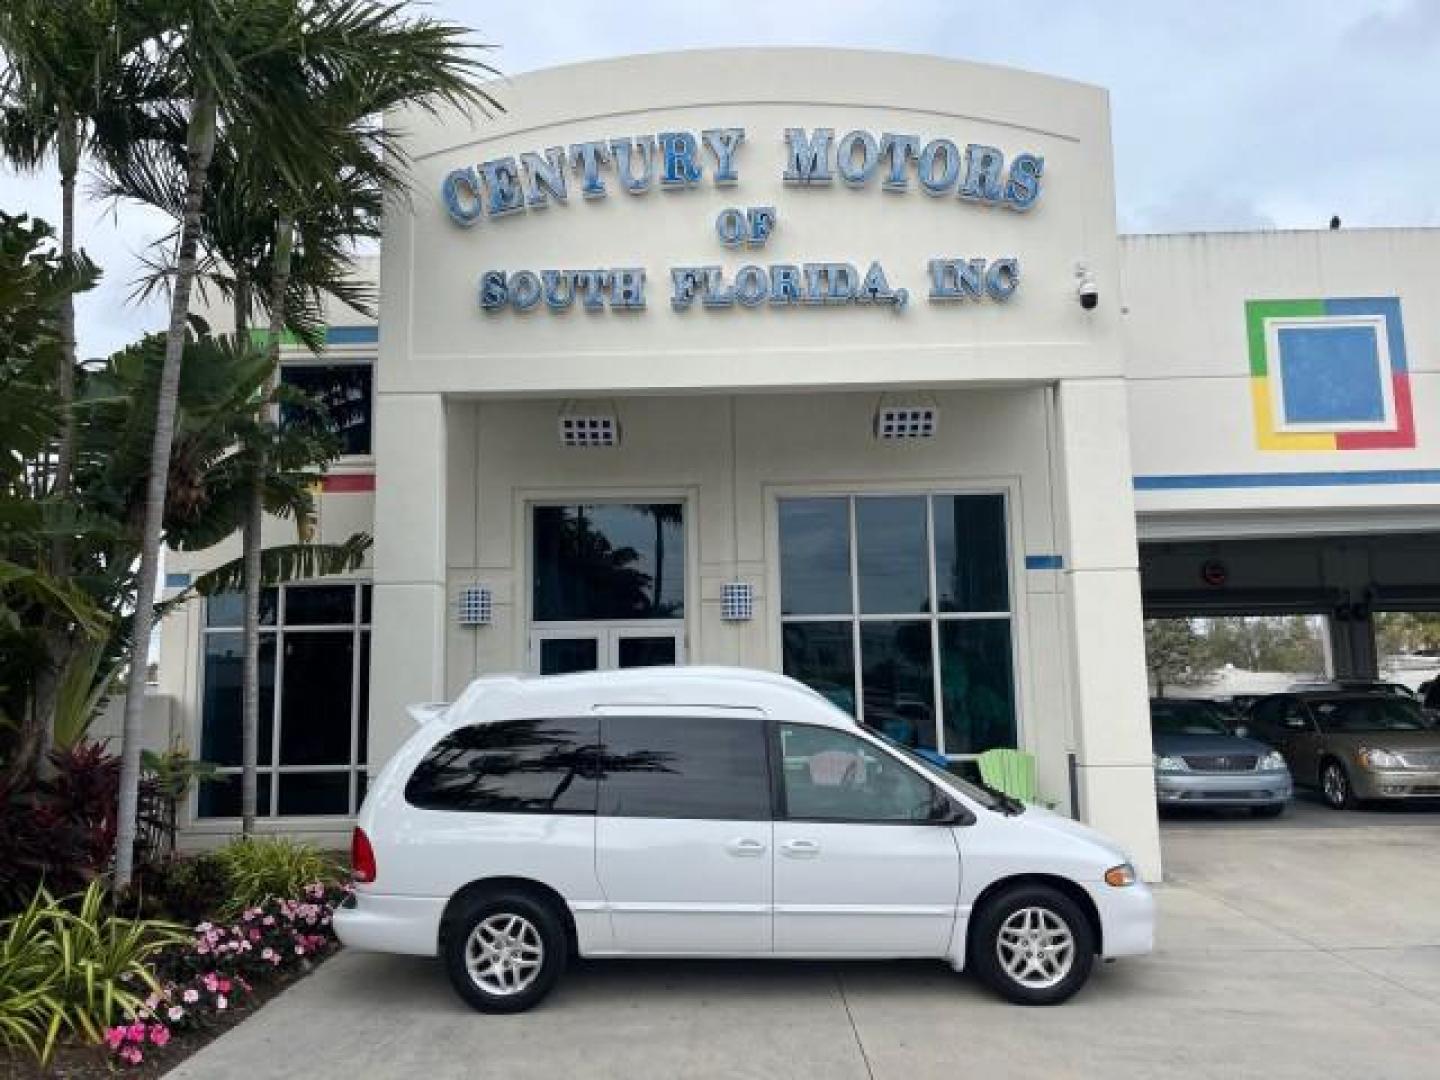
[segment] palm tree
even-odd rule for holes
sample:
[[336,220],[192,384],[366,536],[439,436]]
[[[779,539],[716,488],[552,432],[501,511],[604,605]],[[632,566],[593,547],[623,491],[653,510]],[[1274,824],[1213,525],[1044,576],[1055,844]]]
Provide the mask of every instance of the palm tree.
[[[35,170],[53,158],[59,171],[61,191],[60,253],[67,262],[75,255],[75,193],[82,157],[88,148],[121,137],[137,85],[125,61],[137,44],[136,31],[115,0],[79,0],[67,4],[48,0],[9,0],[0,10],[0,50],[5,60],[0,76],[0,153],[18,168]],[[57,364],[55,384],[61,407],[61,431],[56,448],[52,490],[63,498],[69,491],[74,458],[74,420],[69,411],[74,395],[76,356],[74,297],[67,294],[61,305],[62,346]],[[69,575],[65,537],[56,537],[52,571],[61,578]]]
[[56,532],[74,527],[73,506],[45,490],[48,480],[43,465],[49,458],[63,419],[55,397],[56,357],[63,349],[63,304],[76,291],[89,287],[98,275],[86,259],[66,259],[54,250],[54,235],[44,223],[0,213],[0,407],[0,729],[5,732],[8,753],[0,767],[0,799],[33,778],[61,682],[55,656],[57,640],[89,642],[104,635],[107,618],[75,581],[51,573],[49,545]]
[[[172,99],[187,117],[183,209],[179,221],[169,323],[145,502],[146,524],[137,591],[131,671],[144,672],[153,613],[163,503],[182,353],[202,229],[202,211],[217,135],[232,130],[253,133],[254,144],[269,148],[284,180],[305,187],[302,165],[326,150],[309,125],[308,103],[345,80],[378,79],[389,72],[398,80],[429,69],[439,88],[417,96],[423,100],[465,102],[474,94],[467,79],[481,67],[466,55],[462,29],[427,19],[403,20],[398,6],[365,0],[150,0],[140,5],[154,18],[147,60],[173,87]],[[122,767],[115,881],[128,886],[132,869],[139,769],[139,739],[144,700],[143,679],[134,677],[128,689],[122,743]],[[275,295],[285,297],[283,277]]]
[[[255,446],[251,502],[241,528],[246,581],[242,731],[242,832],[253,831],[259,720],[259,614],[264,485],[270,451],[266,441],[279,426],[275,395],[281,339],[287,329],[314,350],[323,342],[324,296],[336,296],[363,314],[373,316],[373,288],[352,279],[349,257],[359,242],[378,239],[383,198],[402,189],[404,157],[379,121],[386,110],[406,104],[432,110],[441,105],[489,107],[495,104],[471,79],[490,69],[470,59],[458,44],[460,29],[428,21],[400,22],[384,9],[357,9],[352,31],[366,42],[370,62],[338,70],[319,88],[303,62],[271,74],[309,92],[290,94],[310,140],[303,158],[261,136],[253,125],[231,124],[222,131],[213,156],[203,209],[197,282],[215,287],[233,303],[236,335],[248,335],[253,314],[269,313],[268,344],[276,372],[263,392],[268,412]],[[183,211],[177,181],[183,146],[183,117],[157,115],[151,150],[119,162],[103,193],[153,204],[179,219]],[[177,267],[164,259],[152,263],[139,291],[143,294],[173,280]]]
[[[61,195],[60,258],[82,273],[94,270],[77,250],[75,222],[76,181],[84,156],[121,141],[137,106],[149,97],[149,89],[131,59],[141,33],[118,0],[76,0],[64,4],[46,0],[10,0],[0,7],[0,154],[18,169],[35,170],[53,160],[59,171]],[[76,461],[76,431],[73,410],[77,369],[74,290],[66,290],[59,304],[59,341],[50,388],[57,401],[58,423],[44,450],[33,459],[36,496],[65,506],[73,519],[73,477]],[[66,673],[79,657],[93,650],[93,642],[61,611],[53,608],[34,633],[40,650],[34,665],[34,697],[23,721],[25,736],[17,748],[21,757],[12,763],[21,775],[29,772],[41,759],[55,722],[55,709]],[[53,528],[47,537],[46,572],[58,583],[67,583],[80,569],[74,558],[77,536],[73,528]]]

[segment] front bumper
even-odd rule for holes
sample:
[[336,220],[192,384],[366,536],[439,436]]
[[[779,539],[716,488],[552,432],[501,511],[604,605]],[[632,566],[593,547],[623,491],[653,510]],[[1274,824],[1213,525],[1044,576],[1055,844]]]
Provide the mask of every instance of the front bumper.
[[339,940],[349,948],[389,953],[429,956],[438,955],[440,922],[447,902],[442,898],[414,897],[363,892],[357,890],[346,904],[336,909],[333,916],[333,926]]
[[1126,956],[1144,955],[1153,951],[1156,919],[1156,907],[1153,893],[1147,885],[1138,881],[1131,886],[1114,887],[1101,883],[1086,883],[1084,887],[1093,900],[1100,918],[1102,932],[1101,955],[1107,959]]
[[1440,771],[1407,769],[1383,770],[1372,770],[1352,766],[1350,773],[1355,796],[1363,800],[1404,799],[1415,798],[1440,799]]
[[1157,772],[1155,782],[1157,800],[1160,806],[1262,807],[1285,803],[1292,797],[1293,787],[1290,774],[1285,770],[1215,773],[1193,772]]

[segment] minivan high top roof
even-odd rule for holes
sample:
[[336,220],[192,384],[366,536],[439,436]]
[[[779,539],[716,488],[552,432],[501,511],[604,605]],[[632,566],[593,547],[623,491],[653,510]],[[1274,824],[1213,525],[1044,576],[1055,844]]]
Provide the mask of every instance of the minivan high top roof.
[[[444,714],[446,724],[529,717],[587,714],[600,708],[610,712],[619,707],[715,708],[721,710],[758,710],[773,715],[803,701],[810,720],[826,719],[838,726],[851,726],[855,721],[818,693],[795,680],[773,672],[726,666],[636,668],[545,676],[529,675],[484,676],[473,681]],[[816,711],[817,701],[830,707]]]

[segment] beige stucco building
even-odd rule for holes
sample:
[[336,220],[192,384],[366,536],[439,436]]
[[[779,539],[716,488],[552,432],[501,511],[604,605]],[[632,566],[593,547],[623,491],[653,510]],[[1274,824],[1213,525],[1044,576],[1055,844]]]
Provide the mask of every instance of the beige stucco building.
[[[286,587],[267,631],[271,714],[261,793],[273,827],[317,834],[347,829],[366,778],[407,736],[406,703],[449,698],[478,674],[690,661],[786,670],[866,721],[964,765],[987,747],[1015,745],[1035,753],[1044,796],[1126,842],[1151,877],[1160,872],[1147,715],[1138,527],[1175,579],[1164,591],[1180,607],[1216,597],[1186,577],[1219,540],[1437,527],[1435,316],[1414,297],[1434,282],[1437,246],[1430,232],[1118,238],[1107,103],[1104,90],[1037,75],[925,57],[824,50],[740,50],[653,55],[537,72],[496,85],[503,115],[397,115],[413,160],[413,195],[386,218],[379,328],[337,311],[324,355],[289,357],[291,378],[341,404],[350,453],[324,482],[323,537],[374,531],[372,564],[351,583]],[[161,691],[173,701],[170,728],[231,769],[238,754],[238,637],[233,603],[194,602],[165,624]],[[229,833],[238,796],[218,789],[193,799],[190,837]],[[234,543],[202,557],[170,557],[171,585],[235,553]],[[1411,577],[1440,582],[1422,553]]]

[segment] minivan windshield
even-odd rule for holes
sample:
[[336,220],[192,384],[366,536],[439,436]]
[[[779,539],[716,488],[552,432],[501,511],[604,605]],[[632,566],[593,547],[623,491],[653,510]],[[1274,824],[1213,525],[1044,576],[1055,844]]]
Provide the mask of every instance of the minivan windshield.
[[1321,731],[1337,733],[1367,733],[1421,731],[1427,730],[1428,726],[1419,706],[1413,701],[1389,695],[1375,695],[1361,697],[1311,701]]
[[861,725],[864,730],[904,757],[909,762],[916,765],[928,773],[941,778],[984,807],[997,812],[1005,812],[1008,800],[996,793],[962,778],[870,725]]

